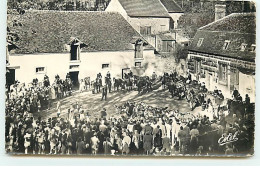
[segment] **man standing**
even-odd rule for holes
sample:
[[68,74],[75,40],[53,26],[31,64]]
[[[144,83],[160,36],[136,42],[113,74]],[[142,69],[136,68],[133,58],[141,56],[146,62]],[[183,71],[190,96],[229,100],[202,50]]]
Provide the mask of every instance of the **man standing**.
[[103,99],[104,97],[106,101],[107,97],[107,86],[104,86],[102,89],[102,97],[101,102]]

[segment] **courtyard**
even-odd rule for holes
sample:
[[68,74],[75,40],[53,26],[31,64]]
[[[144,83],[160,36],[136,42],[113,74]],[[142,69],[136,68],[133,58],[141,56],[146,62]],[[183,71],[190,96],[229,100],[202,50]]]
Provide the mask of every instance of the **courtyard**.
[[[186,100],[187,99],[179,100],[176,98],[172,98],[168,90],[169,89],[163,89],[160,86],[159,88],[147,93],[142,94],[138,94],[138,91],[132,90],[134,91],[126,91],[124,90],[116,92],[116,91],[109,92],[106,102],[105,100],[101,101],[101,93],[96,94],[92,94],[92,90],[88,90],[81,93],[78,91],[73,92],[72,96],[67,97],[60,100],[61,104],[61,117],[66,117],[69,108],[77,103],[83,108],[85,112],[89,112],[90,118],[100,118],[100,111],[105,107],[107,112],[108,118],[116,114],[117,110],[115,106],[119,106],[123,104],[128,101],[131,102],[142,102],[153,107],[157,107],[178,110],[182,113],[197,113],[195,114],[201,113],[206,114],[205,112],[201,111],[201,107],[197,107],[192,112],[188,103]],[[44,110],[39,113],[36,113],[36,116],[40,116],[44,119],[51,117],[56,117],[57,110],[56,109],[57,101],[55,101],[49,110]]]

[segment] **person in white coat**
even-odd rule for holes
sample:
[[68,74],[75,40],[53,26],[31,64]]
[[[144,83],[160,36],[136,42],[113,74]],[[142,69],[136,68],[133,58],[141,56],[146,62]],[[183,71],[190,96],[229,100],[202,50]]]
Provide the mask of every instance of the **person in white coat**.
[[169,138],[171,138],[171,134],[172,126],[168,120],[167,120],[165,124],[166,130],[166,136]]

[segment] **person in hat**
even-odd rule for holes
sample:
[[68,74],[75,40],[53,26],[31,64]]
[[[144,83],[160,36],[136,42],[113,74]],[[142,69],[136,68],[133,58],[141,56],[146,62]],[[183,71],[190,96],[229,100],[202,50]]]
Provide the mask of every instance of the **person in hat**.
[[104,98],[106,101],[107,97],[107,86],[105,85],[102,89],[102,96],[101,100],[102,102]]
[[106,109],[104,107],[103,110],[101,112],[101,119],[106,119],[107,115]]

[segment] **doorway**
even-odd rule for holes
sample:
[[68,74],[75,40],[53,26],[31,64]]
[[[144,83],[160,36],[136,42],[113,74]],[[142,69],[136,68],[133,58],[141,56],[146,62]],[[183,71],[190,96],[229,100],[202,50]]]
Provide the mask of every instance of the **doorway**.
[[79,71],[74,71],[76,72],[69,72],[70,77],[73,85],[73,89],[79,89],[79,80],[78,79]]
[[130,68],[126,68],[122,69],[122,80],[124,78],[124,74],[126,74],[130,73]]
[[15,69],[7,69],[6,74],[6,85],[8,86],[8,90],[9,89],[11,85],[15,83]]

